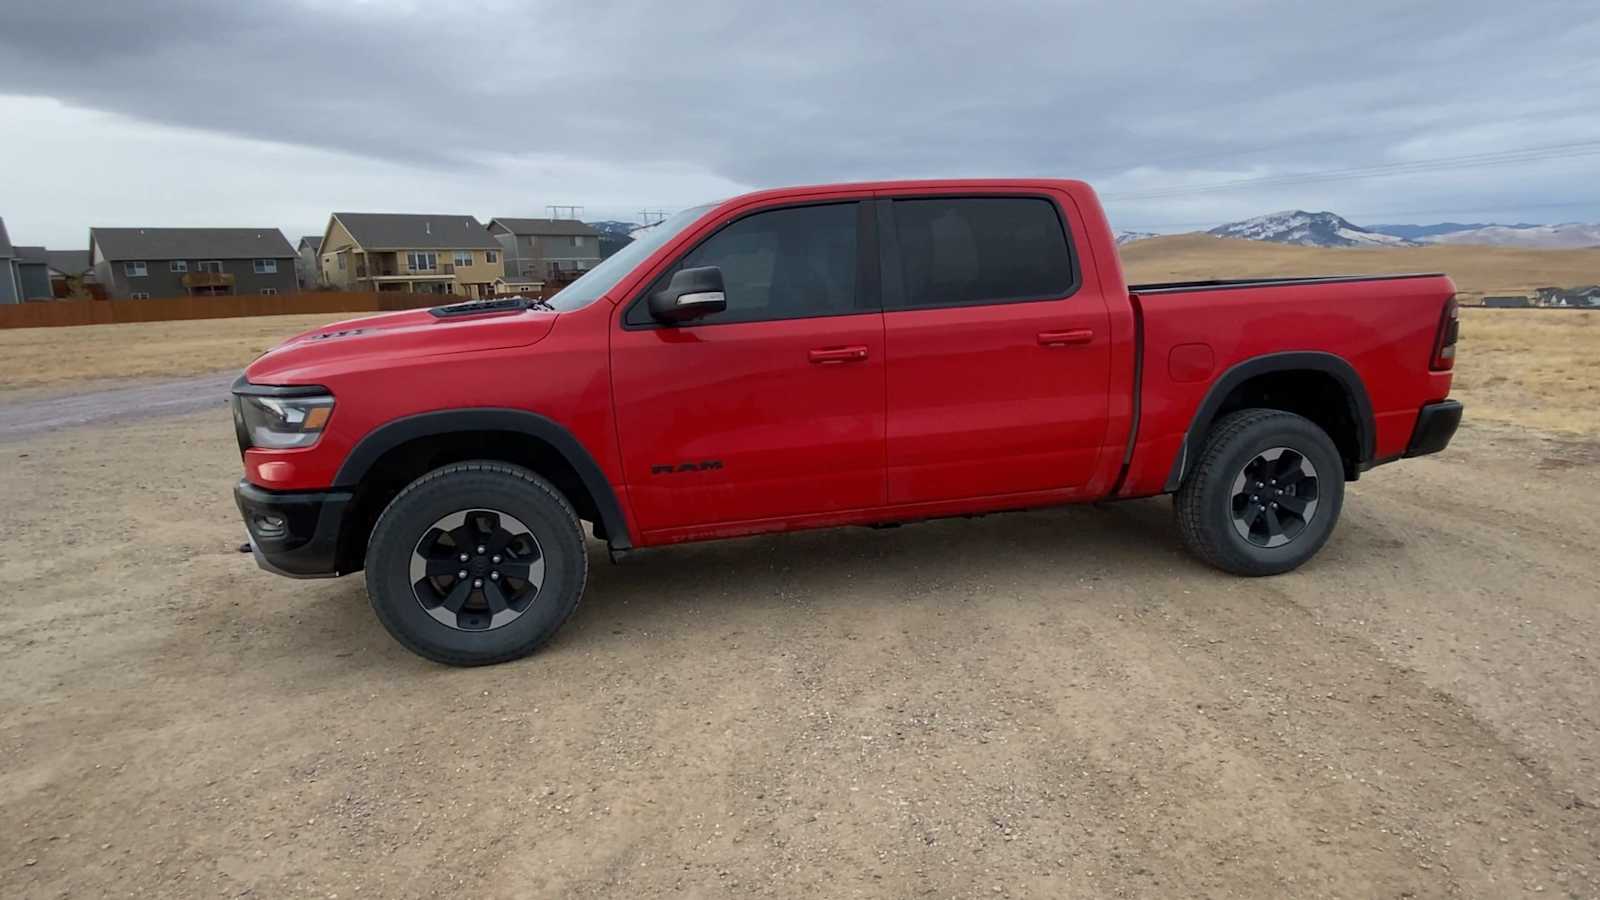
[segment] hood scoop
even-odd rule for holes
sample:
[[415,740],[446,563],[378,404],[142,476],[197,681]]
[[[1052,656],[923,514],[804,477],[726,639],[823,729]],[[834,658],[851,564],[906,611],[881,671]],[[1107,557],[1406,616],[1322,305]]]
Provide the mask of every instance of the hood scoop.
[[503,298],[471,301],[431,308],[429,312],[435,317],[446,318],[497,312],[523,311],[532,308],[545,306],[543,301],[520,296]]
[[342,330],[320,333],[312,335],[310,339],[319,341],[355,335],[363,333],[365,329],[359,328],[351,328]]

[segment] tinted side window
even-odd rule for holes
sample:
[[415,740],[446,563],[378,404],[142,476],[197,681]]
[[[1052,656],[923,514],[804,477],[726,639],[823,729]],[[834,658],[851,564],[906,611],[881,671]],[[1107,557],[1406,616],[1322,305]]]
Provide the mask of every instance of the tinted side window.
[[891,204],[903,276],[903,298],[885,297],[886,306],[904,308],[965,305],[1062,297],[1071,291],[1074,279],[1071,256],[1063,225],[1054,203],[1042,198],[998,198],[898,199]]
[[[691,325],[844,315],[862,311],[857,294],[857,203],[846,203],[781,209],[753,214],[723,228],[688,253],[650,286],[648,293],[664,289],[677,269],[717,265],[723,273],[727,310],[695,320]],[[626,324],[641,325],[653,322],[643,302],[637,302],[627,311]]]

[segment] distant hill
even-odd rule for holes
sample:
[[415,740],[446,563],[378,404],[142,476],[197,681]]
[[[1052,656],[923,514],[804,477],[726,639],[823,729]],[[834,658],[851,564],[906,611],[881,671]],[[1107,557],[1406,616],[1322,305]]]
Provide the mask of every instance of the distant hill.
[[1130,283],[1233,278],[1352,274],[1391,274],[1411,272],[1444,272],[1453,278],[1465,303],[1479,303],[1484,295],[1531,295],[1540,286],[1573,286],[1595,283],[1600,269],[1600,249],[1548,250],[1501,246],[1469,246],[1442,244],[1397,247],[1377,246],[1326,248],[1311,246],[1292,246],[1262,241],[1228,240],[1197,233],[1149,238],[1120,248],[1120,255]]
[[1495,223],[1464,223],[1444,222],[1426,225],[1408,224],[1380,224],[1365,226],[1367,230],[1403,238],[1414,241],[1423,241],[1429,238],[1452,233],[1489,227]]
[[1331,212],[1309,212],[1302,210],[1288,210],[1226,224],[1212,229],[1207,234],[1217,237],[1319,247],[1408,246],[1414,241],[1360,227]]
[[1429,243],[1486,245],[1545,249],[1571,249],[1600,246],[1600,225],[1580,223],[1564,223],[1551,225],[1520,224],[1516,225],[1490,225],[1439,234],[1426,239]]
[[585,223],[603,234],[609,234],[626,235],[638,227],[638,223],[610,220],[604,220]]
[[1117,231],[1115,234],[1115,243],[1120,246],[1137,241],[1157,237],[1157,234],[1148,232],[1130,231]]

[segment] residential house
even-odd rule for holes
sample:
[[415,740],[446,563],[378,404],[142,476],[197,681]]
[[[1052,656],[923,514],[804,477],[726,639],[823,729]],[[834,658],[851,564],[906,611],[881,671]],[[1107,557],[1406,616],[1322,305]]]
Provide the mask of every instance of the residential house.
[[49,299],[51,295],[47,266],[44,247],[13,246],[3,223],[0,219],[0,304],[12,304],[35,299]]
[[500,295],[519,295],[528,297],[543,298],[545,283],[541,280],[527,277],[506,275],[498,278],[495,284],[495,292]]
[[1532,306],[1527,296],[1509,296],[1487,296],[1483,298],[1483,306],[1490,308],[1524,308]]
[[41,246],[13,246],[14,256],[13,265],[21,299],[25,301],[51,299],[52,295],[48,266],[47,250]]
[[301,290],[309,290],[319,286],[319,260],[322,237],[317,235],[302,236],[296,248],[297,254],[295,265],[297,280]]
[[396,291],[461,295],[468,297],[494,296],[496,279],[504,275],[501,246],[474,217],[461,215],[334,213],[322,238],[319,265],[321,283],[341,289],[361,291]]
[[506,258],[505,272],[508,277],[552,281],[568,280],[598,264],[601,259],[599,233],[586,223],[570,219],[493,218],[489,225],[489,231],[504,249]]
[[89,260],[89,250],[73,250],[65,251],[47,250],[48,274],[52,296],[59,298],[70,296],[75,286],[71,282],[75,280],[82,286],[92,272]]
[[295,252],[277,228],[91,228],[90,233],[90,264],[95,276],[111,299],[137,299],[213,295],[288,294],[297,291],[294,269]]
[[21,293],[14,269],[15,252],[11,244],[2,219],[0,219],[0,304],[14,304],[20,302]]

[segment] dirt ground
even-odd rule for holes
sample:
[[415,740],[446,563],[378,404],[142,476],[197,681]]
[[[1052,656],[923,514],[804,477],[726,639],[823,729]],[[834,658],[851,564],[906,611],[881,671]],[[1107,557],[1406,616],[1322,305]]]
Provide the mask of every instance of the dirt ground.
[[1179,551],[1164,501],[723,542],[652,552],[614,567],[594,545],[589,597],[553,644],[529,660],[481,670],[447,670],[402,651],[371,616],[359,578],[303,583],[265,575],[235,549],[243,535],[227,493],[239,467],[227,415],[221,407],[179,417],[65,430],[0,444],[0,498],[7,525],[0,570],[0,896],[621,897],[677,896],[1336,897],[1600,897],[1600,538],[1600,442],[1487,425],[1468,426],[1447,454],[1375,470],[1352,487],[1339,532],[1312,565],[1279,579],[1240,580],[1203,568]]

